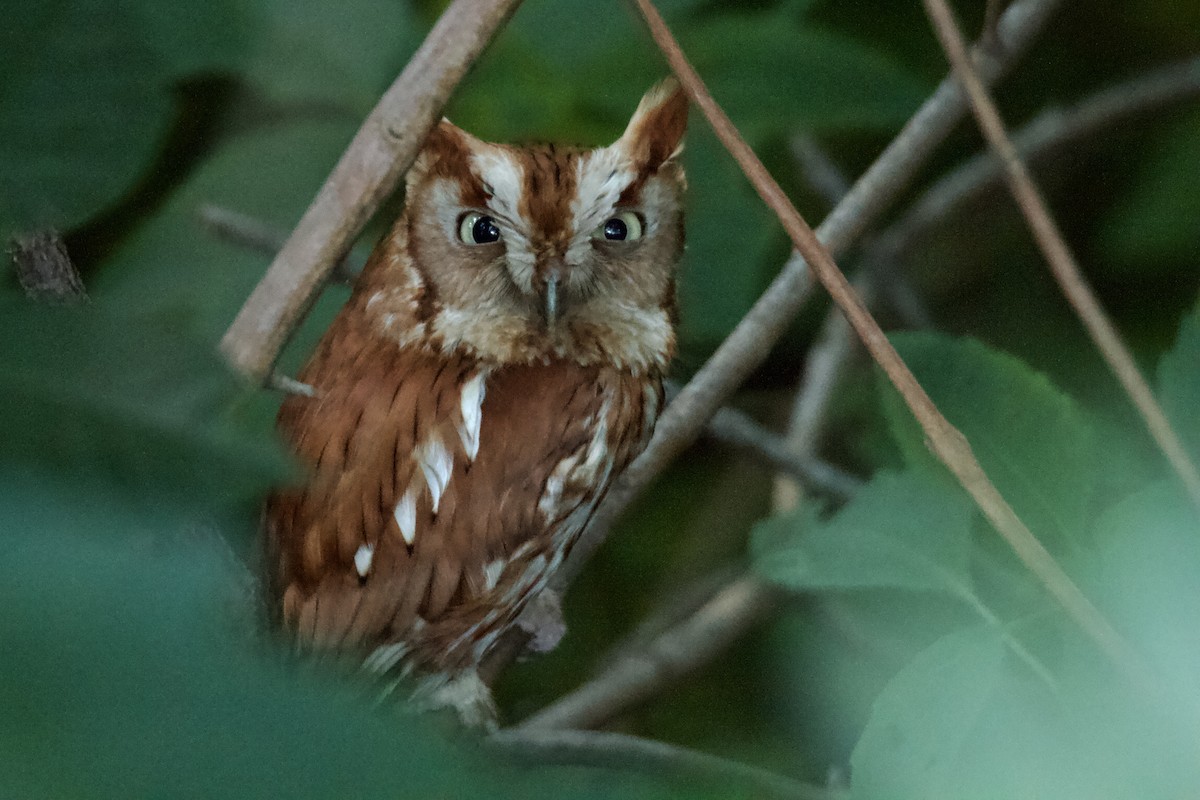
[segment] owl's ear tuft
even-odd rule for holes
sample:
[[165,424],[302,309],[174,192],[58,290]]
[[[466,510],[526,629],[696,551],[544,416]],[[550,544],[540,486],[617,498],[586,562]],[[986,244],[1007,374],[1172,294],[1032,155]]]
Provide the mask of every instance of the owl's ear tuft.
[[475,137],[443,118],[429,133],[407,177],[409,188],[426,176],[432,174],[457,177],[470,174],[469,162],[471,153],[479,143]]
[[668,77],[651,88],[641,100],[626,129],[616,145],[628,153],[638,171],[655,172],[665,163],[676,157],[682,150],[682,140],[686,127],[688,107],[687,97],[677,80],[672,77]]

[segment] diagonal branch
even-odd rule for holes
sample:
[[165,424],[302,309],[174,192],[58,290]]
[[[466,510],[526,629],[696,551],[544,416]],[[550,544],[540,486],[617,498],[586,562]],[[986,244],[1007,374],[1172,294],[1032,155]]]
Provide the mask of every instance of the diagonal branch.
[[257,384],[265,383],[280,352],[296,328],[336,264],[347,253],[357,235],[385,197],[395,189],[458,83],[520,0],[455,0],[445,11],[406,67],[373,109],[278,255],[222,339],[221,348],[233,366]]
[[[647,450],[627,469],[599,509],[562,570],[553,579],[554,588],[561,590],[568,586],[629,503],[666,465],[698,437],[706,421],[759,366],[807,298],[811,283],[804,257],[794,254],[753,307],[662,415]],[[833,253],[846,249],[868,228],[912,181],[917,172],[966,111],[965,99],[957,82],[947,77],[919,109],[902,130],[823,222],[817,233]],[[980,73],[995,81],[1011,67],[1062,0],[1020,0],[1009,7],[1002,17],[997,41],[976,51]]]
[[1135,361],[1089,286],[1006,131],[1002,120],[986,88],[976,75],[953,13],[945,0],[923,0],[938,37],[956,73],[966,88],[973,112],[988,143],[1004,165],[1007,182],[1056,280],[1100,351],[1141,415],[1151,435],[1184,485],[1195,504],[1200,507],[1200,476],[1136,365]]
[[[894,385],[924,431],[931,450],[953,474],[1021,560],[1108,657],[1140,685],[1146,683],[1145,670],[1135,654],[1019,518],[983,472],[966,438],[943,417],[863,304],[826,249],[712,97],[649,0],[635,0],[651,32],[689,96],[704,113],[718,138],[738,163],[764,201],[774,211],[799,252],[845,314],[860,339]],[[963,61],[970,60],[963,49]]]

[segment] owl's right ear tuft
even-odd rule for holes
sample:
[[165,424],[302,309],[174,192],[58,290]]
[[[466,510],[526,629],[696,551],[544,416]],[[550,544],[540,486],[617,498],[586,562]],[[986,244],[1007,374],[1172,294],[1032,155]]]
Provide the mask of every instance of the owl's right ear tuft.
[[417,157],[407,175],[407,184],[409,188],[430,174],[456,176],[464,172],[469,173],[469,156],[477,140],[472,136],[443,118],[429,133]]
[[650,89],[641,100],[617,146],[626,150],[638,171],[653,172],[682,152],[682,140],[686,127],[689,100],[675,77],[668,77]]

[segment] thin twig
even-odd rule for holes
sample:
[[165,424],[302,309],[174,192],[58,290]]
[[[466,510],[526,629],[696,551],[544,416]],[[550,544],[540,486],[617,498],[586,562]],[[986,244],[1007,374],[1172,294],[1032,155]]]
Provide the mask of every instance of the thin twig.
[[624,710],[638,704],[710,659],[742,634],[772,603],[774,592],[752,576],[743,576],[722,589],[685,621],[661,634],[641,650],[620,655],[598,676],[525,720],[520,728],[589,728],[601,723]]
[[[826,317],[817,341],[809,352],[789,427],[788,445],[795,452],[804,454],[815,452],[834,389],[844,373],[854,351],[855,343],[853,332],[843,315],[834,307]],[[867,271],[856,282],[854,287],[865,304],[872,304],[875,291],[872,271]]]
[[790,142],[792,154],[803,170],[806,182],[813,188],[832,206],[836,206],[851,189],[851,184],[845,175],[813,137],[805,132],[793,135]]
[[223,338],[221,348],[233,365],[253,382],[262,384],[270,374],[273,364],[337,262],[350,250],[353,240],[385,197],[393,191],[417,154],[422,142],[437,120],[451,93],[507,17],[514,11],[520,0],[453,0],[400,75],[377,104]]
[[996,35],[998,22],[1005,6],[1009,0],[987,0],[985,10],[985,17],[981,33],[979,38],[983,41],[992,41]]
[[[635,0],[655,39],[687,93],[705,115],[718,138],[735,159],[762,198],[776,214],[793,243],[847,317],[860,339],[900,394],[922,428],[932,450],[971,495],[982,511],[1040,582],[1115,663],[1130,673],[1140,683],[1144,683],[1144,670],[1136,655],[1024,524],[993,485],[975,457],[966,438],[945,419],[892,346],[819,239],[798,212],[706,88],[649,0]],[[964,48],[961,58],[970,61]]]
[[245,213],[212,204],[203,204],[196,213],[197,217],[206,230],[216,237],[268,258],[275,258],[286,242],[288,237],[287,230]]
[[827,493],[840,500],[847,500],[862,486],[862,479],[812,455],[793,452],[781,437],[761,425],[744,413],[730,407],[724,407],[716,413],[705,428],[705,433],[716,440],[736,447],[808,486]]
[[[834,390],[851,358],[854,348],[852,330],[835,304],[828,312],[817,340],[808,352],[788,423],[785,443],[786,451],[798,458],[815,456]],[[839,203],[850,189],[851,183],[815,139],[803,134],[792,137],[792,152],[811,186],[818,189],[833,206]],[[775,511],[789,511],[797,507],[802,499],[801,487],[787,475],[778,475],[775,481],[773,496]],[[870,279],[875,273],[867,273],[856,279],[854,288],[869,306]]]
[[618,733],[583,731],[544,731],[524,729],[507,729],[493,734],[484,740],[487,746],[512,758],[536,765],[555,764],[639,771],[653,776],[703,782],[709,787],[740,786],[752,792],[752,796],[782,800],[834,800],[842,795],[758,767],[658,741]]
[[[807,452],[799,454],[789,449],[785,439],[759,423],[744,412],[732,406],[719,408],[705,426],[704,434],[713,440],[731,446],[773,468],[820,491],[826,492],[841,500],[848,499],[862,484],[861,479]],[[667,381],[665,385],[668,404],[682,388],[675,381]]]
[[[275,258],[286,243],[288,236],[286,229],[276,226],[250,215],[213,204],[203,204],[197,212],[198,219],[210,233],[217,237],[269,258]],[[331,281],[351,285],[362,267],[362,263],[352,266],[353,254],[348,251],[334,266],[330,276]]]
[[[1012,138],[1018,154],[1029,163],[1080,142],[1090,139],[1133,118],[1157,111],[1172,104],[1200,97],[1200,58],[1194,58],[1144,74],[1105,89],[1068,108],[1047,110],[1021,128]],[[875,238],[868,257],[890,263],[898,261],[931,229],[947,220],[957,208],[974,200],[1004,177],[1004,163],[989,150],[962,163],[928,187],[907,211]]]
[[[628,467],[596,513],[589,528],[574,547],[566,564],[553,579],[554,588],[561,591],[569,585],[630,502],[665,466],[699,436],[706,422],[764,359],[806,299],[812,284],[804,258],[795,253],[755,304],[663,414],[644,453]],[[909,184],[928,157],[966,112],[966,101],[956,80],[945,79],[820,226],[818,233],[832,253],[844,250],[870,226]],[[979,70],[990,80],[997,79],[1011,67],[1062,0],[1019,0],[1008,8],[1001,21],[999,41],[992,47],[977,50]]]
[[594,673],[599,674],[620,659],[628,655],[640,653],[666,632],[686,622],[732,582],[743,578],[746,573],[745,565],[738,560],[721,560],[708,572],[680,581],[672,581],[659,599],[645,616],[641,617],[631,631],[597,659]]
[[1007,133],[1001,117],[986,88],[975,73],[953,13],[944,0],[923,0],[938,37],[956,73],[966,88],[974,115],[989,145],[1004,164],[1007,182],[1059,286],[1142,417],[1151,435],[1171,465],[1196,505],[1200,507],[1200,475],[1141,374],[1133,358],[1085,279],[1036,186]]

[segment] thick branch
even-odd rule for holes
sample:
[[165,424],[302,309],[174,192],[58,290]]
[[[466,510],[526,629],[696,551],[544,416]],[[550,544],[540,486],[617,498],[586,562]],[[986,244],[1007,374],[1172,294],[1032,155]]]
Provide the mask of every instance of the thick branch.
[[554,764],[595,767],[626,771],[634,770],[655,776],[705,782],[709,786],[744,786],[756,798],[777,798],[781,800],[833,800],[841,795],[757,767],[665,743],[619,733],[580,731],[546,731],[522,729],[510,729],[493,734],[484,741],[489,747],[513,758],[536,765]]
[[1196,505],[1200,507],[1200,475],[1137,367],[1136,363],[1081,272],[1043,198],[1010,139],[997,109],[986,88],[976,75],[957,24],[945,0],[923,0],[939,39],[956,73],[966,88],[974,115],[989,145],[1003,163],[1008,184],[1059,286],[1142,417],[1153,438],[1178,476]]
[[[694,378],[665,411],[645,452],[629,467],[598,510],[593,521],[554,580],[555,588],[564,589],[607,535],[614,521],[642,489],[677,455],[697,438],[705,423],[764,359],[809,294],[810,280],[804,258],[796,254],[785,265],[778,276]],[[949,78],[943,82],[819,227],[818,235],[833,253],[847,248],[909,184],[918,170],[966,111],[965,100],[957,83]],[[977,51],[979,70],[991,81],[1007,71],[1062,0],[1019,0],[1003,14],[997,44]]]
[[409,63],[375,107],[225,335],[220,346],[235,367],[257,384],[265,382],[277,357],[311,305],[336,263],[347,254],[356,236],[384,198],[392,192],[416,156],[423,139],[436,122],[451,93],[507,17],[514,11],[520,0],[455,0],[445,11]]

